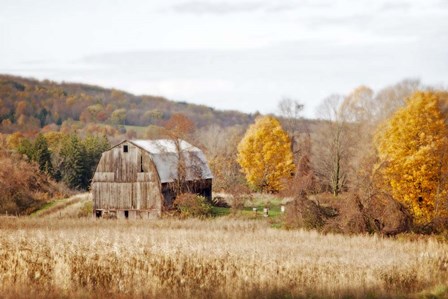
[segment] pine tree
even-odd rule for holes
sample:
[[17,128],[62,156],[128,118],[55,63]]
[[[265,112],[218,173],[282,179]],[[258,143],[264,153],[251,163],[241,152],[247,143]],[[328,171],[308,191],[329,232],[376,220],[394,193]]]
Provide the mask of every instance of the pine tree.
[[72,135],[70,138],[65,141],[62,147],[60,155],[62,159],[61,171],[62,177],[63,182],[69,187],[75,189],[86,189],[85,178],[84,178],[86,170],[85,157],[86,157],[85,150],[81,143],[79,139],[76,135]]
[[85,163],[82,185],[85,190],[89,187],[102,153],[108,149],[110,145],[106,136],[99,137],[90,135],[83,140],[82,144],[84,148],[85,152],[85,156],[84,165]]
[[17,148],[17,152],[27,157],[29,161],[32,161],[33,155],[33,144],[29,139],[25,138],[23,138],[20,142]]
[[51,175],[53,173],[53,169],[51,159],[51,153],[48,147],[48,144],[45,137],[41,134],[39,134],[34,142],[32,149],[32,160],[36,162],[39,166],[40,171]]

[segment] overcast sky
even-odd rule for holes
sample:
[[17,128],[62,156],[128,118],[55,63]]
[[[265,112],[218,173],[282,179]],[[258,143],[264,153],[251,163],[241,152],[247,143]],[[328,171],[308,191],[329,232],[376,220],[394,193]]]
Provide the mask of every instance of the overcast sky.
[[377,0],[286,0],[278,1],[256,0],[226,0],[216,1],[194,0],[106,0],[57,0],[0,0],[0,73],[13,74],[41,79],[87,83],[122,89],[137,94],[161,95],[173,100],[203,104],[217,108],[266,113],[275,112],[278,101],[285,96],[305,103],[307,117],[312,117],[316,107],[322,99],[333,93],[345,94],[362,84],[378,89],[406,78],[420,78],[424,84],[447,86],[448,80],[448,0],[401,0],[393,1]]

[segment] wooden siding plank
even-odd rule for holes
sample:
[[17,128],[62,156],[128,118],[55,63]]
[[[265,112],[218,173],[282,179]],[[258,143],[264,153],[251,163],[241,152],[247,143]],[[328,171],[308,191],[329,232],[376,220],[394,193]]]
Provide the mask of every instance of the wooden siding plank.
[[[97,168],[92,185],[92,194],[95,208],[108,210],[112,209],[125,210],[140,210],[143,212],[134,214],[143,217],[157,216],[160,215],[163,199],[161,192],[161,187],[158,175],[149,154],[139,148],[128,143],[128,153],[124,153],[122,145],[113,148],[103,153],[99,162]],[[143,172],[141,172],[141,160],[143,163]]]

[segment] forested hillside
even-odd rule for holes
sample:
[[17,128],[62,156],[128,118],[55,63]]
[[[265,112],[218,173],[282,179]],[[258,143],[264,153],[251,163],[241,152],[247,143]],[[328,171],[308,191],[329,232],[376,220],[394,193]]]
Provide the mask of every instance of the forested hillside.
[[184,102],[174,102],[161,97],[143,95],[139,96],[113,89],[107,89],[92,85],[69,83],[57,83],[46,80],[40,81],[7,75],[0,75],[0,132],[7,133],[18,131],[38,131],[42,128],[49,125],[61,125],[67,120],[79,121],[84,124],[91,123],[98,123],[116,126],[139,126],[160,125],[174,114],[180,112],[192,120],[198,129],[212,123],[224,127],[240,124],[247,125],[253,121],[256,115],[250,115],[235,111],[221,111],[202,105],[189,104]]

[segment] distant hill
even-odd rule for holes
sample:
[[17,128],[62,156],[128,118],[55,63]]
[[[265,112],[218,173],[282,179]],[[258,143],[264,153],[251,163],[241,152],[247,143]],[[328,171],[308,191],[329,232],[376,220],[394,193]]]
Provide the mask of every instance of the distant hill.
[[58,83],[46,80],[41,81],[9,75],[0,75],[0,132],[7,133],[15,131],[37,130],[45,126],[53,124],[60,125],[68,119],[85,123],[93,123],[130,126],[139,126],[160,125],[175,113],[182,113],[193,121],[198,128],[213,124],[225,127],[236,125],[247,125],[253,122],[257,114],[248,114],[236,111],[228,111],[216,110],[208,106],[171,101],[166,98],[146,95],[138,96],[122,91],[114,89],[106,89],[98,86],[74,83]]

